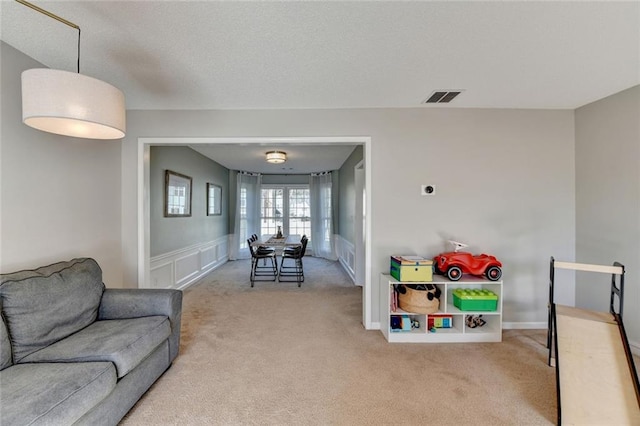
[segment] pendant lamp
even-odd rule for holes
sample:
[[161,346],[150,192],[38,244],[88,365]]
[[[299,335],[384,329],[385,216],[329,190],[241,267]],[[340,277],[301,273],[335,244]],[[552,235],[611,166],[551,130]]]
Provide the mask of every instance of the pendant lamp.
[[22,102],[23,122],[30,127],[46,132],[74,137],[92,139],[119,139],[125,136],[126,121],[125,102],[123,93],[115,87],[100,80],[80,74],[80,28],[74,24],[24,0],[16,0],[20,3],[78,30],[78,73],[52,69],[32,69],[22,72]]

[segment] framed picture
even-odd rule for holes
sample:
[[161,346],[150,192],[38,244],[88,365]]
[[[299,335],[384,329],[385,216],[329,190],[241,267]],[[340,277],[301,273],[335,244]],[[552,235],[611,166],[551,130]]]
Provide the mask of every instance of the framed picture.
[[210,216],[221,215],[222,211],[221,209],[222,193],[222,188],[219,186],[212,183],[207,183],[207,215]]
[[182,174],[168,170],[165,170],[165,182],[164,217],[187,217],[191,216],[192,182],[192,178]]

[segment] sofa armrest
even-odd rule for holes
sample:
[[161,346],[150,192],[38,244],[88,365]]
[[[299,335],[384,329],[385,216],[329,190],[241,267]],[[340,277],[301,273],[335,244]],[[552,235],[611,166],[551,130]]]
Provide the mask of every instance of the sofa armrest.
[[122,319],[161,315],[169,317],[171,328],[171,335],[169,339],[169,362],[173,362],[179,351],[182,304],[182,291],[169,289],[105,289],[101,301],[98,314],[98,320]]

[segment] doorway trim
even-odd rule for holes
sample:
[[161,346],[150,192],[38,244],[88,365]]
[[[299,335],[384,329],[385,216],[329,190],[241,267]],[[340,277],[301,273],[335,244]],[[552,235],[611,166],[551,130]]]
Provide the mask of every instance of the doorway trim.
[[372,260],[371,239],[371,176],[371,136],[360,136],[338,137],[329,137],[194,137],[139,137],[137,150],[138,156],[137,162],[138,168],[137,174],[138,240],[138,287],[149,287],[150,271],[150,203],[149,199],[150,187],[150,147],[166,145],[228,144],[326,144],[363,145],[364,150],[365,174],[365,186],[368,191],[365,208],[367,212],[365,227],[367,238],[365,244],[365,283],[363,287],[363,304],[362,323],[366,329],[375,329],[377,325],[372,322],[372,288],[371,265]]
[[354,166],[354,176],[356,199],[354,221],[354,249],[355,253],[354,270],[355,283],[362,286],[365,280],[364,276],[366,269],[364,261],[364,256],[360,256],[360,253],[366,253],[365,245],[368,235],[365,228],[367,222],[366,215],[366,200],[368,197],[367,188],[365,184],[365,168],[364,159]]

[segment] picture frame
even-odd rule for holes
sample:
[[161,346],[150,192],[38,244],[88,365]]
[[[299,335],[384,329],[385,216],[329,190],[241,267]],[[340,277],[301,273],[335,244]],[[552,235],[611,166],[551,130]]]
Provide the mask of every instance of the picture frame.
[[191,217],[192,195],[192,178],[188,176],[169,170],[165,170],[165,186],[164,209],[164,217]]
[[211,183],[207,183],[206,194],[207,216],[217,216],[222,214],[222,187],[218,185]]

